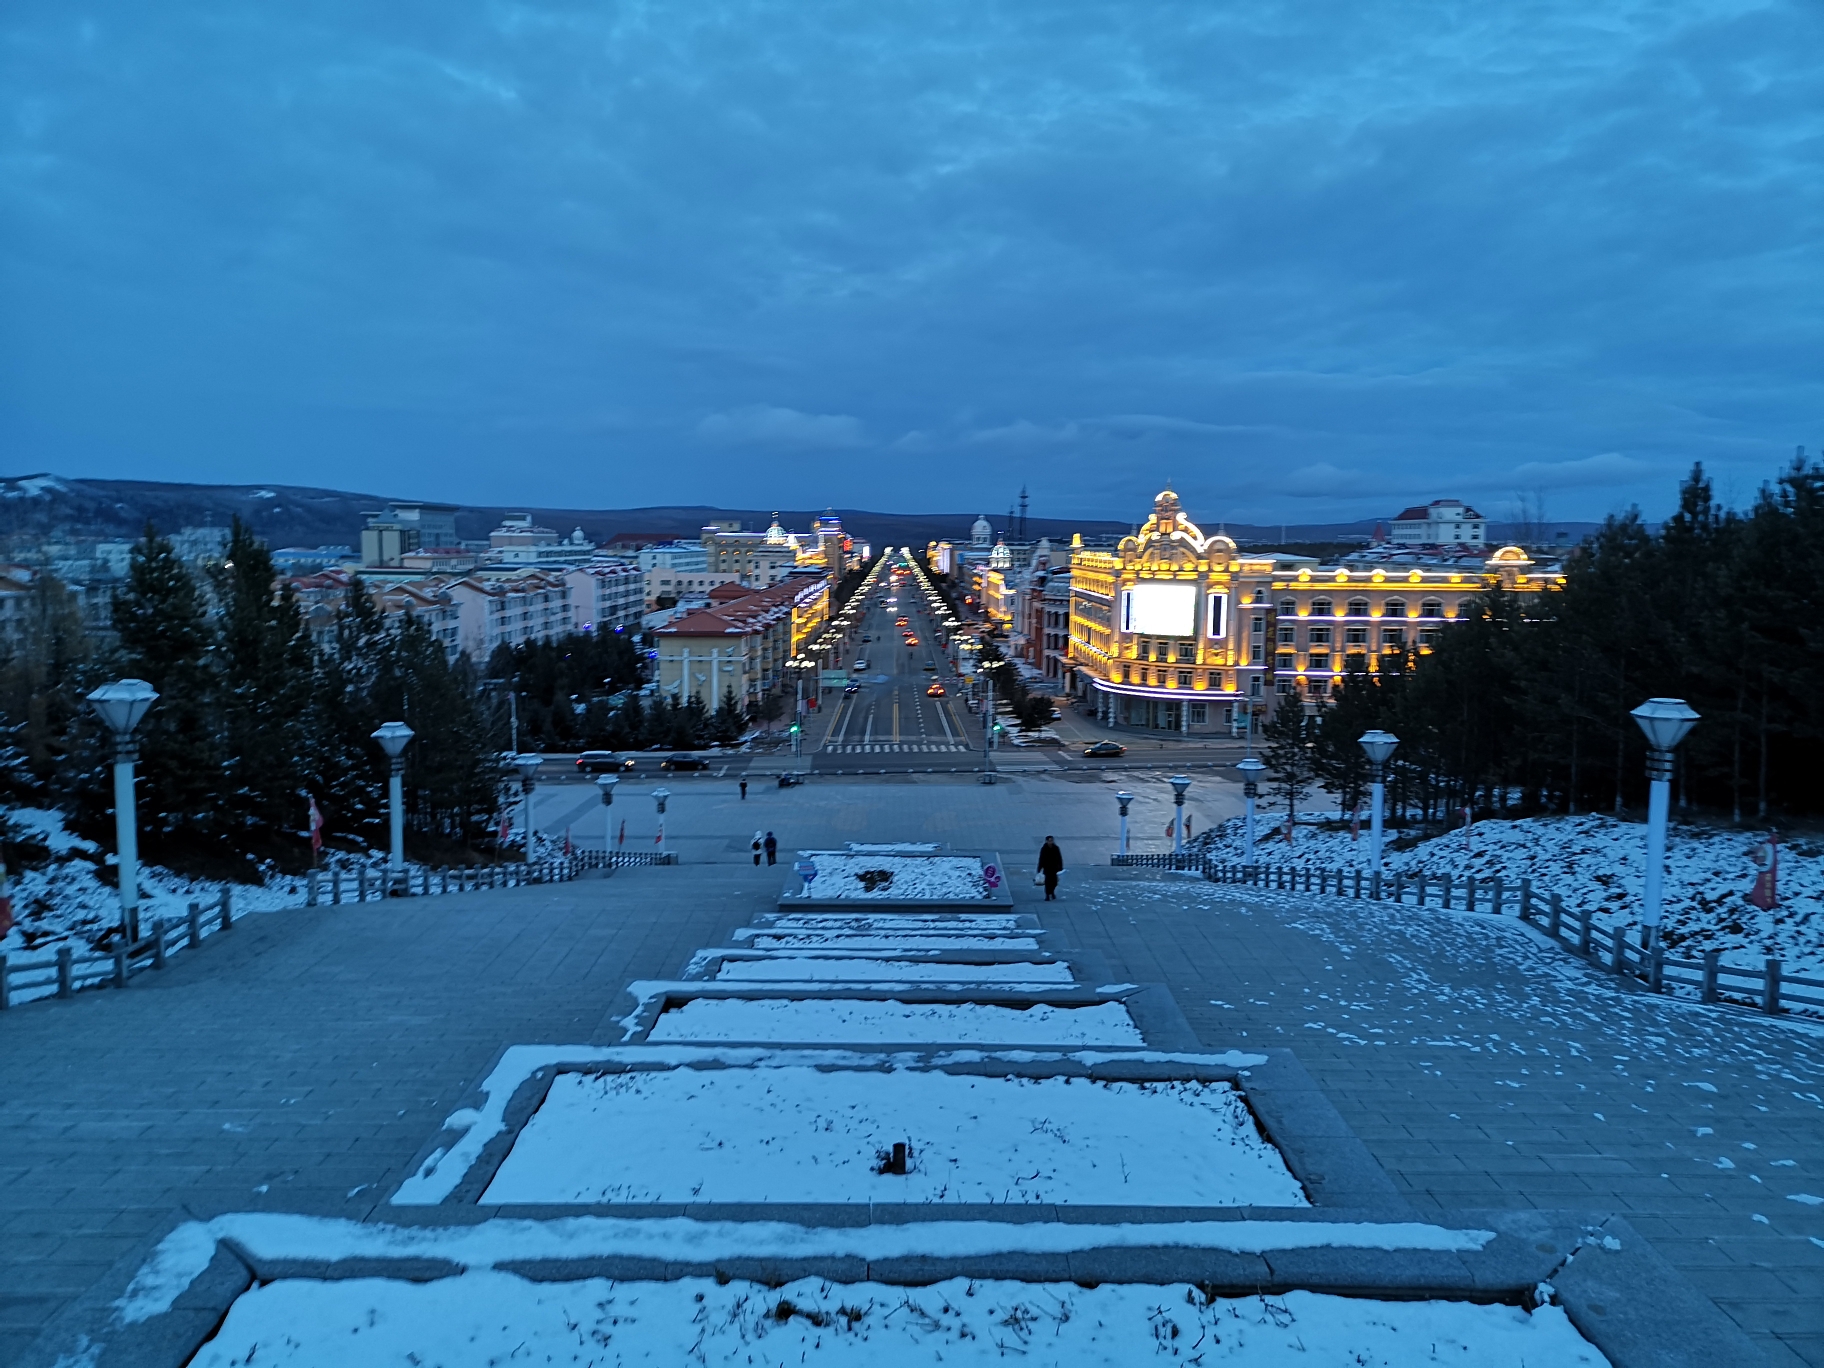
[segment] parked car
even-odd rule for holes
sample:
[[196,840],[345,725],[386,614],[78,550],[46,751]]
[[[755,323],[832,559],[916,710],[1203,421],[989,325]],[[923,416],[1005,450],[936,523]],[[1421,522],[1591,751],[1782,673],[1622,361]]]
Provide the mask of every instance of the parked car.
[[792,772],[785,772],[778,775],[777,786],[783,788],[802,785],[805,780],[805,776],[801,774]]
[[660,763],[661,770],[680,771],[704,770],[709,767],[706,759],[690,753],[673,753]]
[[1085,758],[1119,757],[1125,754],[1126,747],[1111,740],[1104,740],[1087,745],[1082,752]]
[[635,769],[636,763],[632,757],[620,757],[616,752],[600,750],[590,750],[580,753],[575,762],[577,769],[586,774],[621,771]]
[[947,691],[941,683],[933,682],[926,691],[927,697],[942,697],[946,696]]

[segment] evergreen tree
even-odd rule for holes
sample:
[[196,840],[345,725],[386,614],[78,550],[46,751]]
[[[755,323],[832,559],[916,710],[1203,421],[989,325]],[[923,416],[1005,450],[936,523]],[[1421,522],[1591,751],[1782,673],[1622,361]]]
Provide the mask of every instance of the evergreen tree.
[[1263,729],[1264,746],[1263,758],[1274,775],[1268,793],[1287,802],[1288,822],[1295,822],[1298,803],[1309,790],[1316,776],[1314,749],[1320,726],[1316,716],[1308,714],[1298,697],[1283,698]]

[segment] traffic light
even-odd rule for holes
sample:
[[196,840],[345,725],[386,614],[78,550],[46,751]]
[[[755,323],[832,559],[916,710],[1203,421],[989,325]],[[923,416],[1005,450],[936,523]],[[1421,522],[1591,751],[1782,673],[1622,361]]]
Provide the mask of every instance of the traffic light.
[[800,724],[794,722],[789,729],[792,734],[798,734],[801,730]]

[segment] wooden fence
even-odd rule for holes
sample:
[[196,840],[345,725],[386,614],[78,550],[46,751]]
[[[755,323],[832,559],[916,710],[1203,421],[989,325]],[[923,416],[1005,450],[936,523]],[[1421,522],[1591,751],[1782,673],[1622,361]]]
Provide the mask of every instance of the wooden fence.
[[[51,957],[29,959],[0,954],[0,1011],[22,996],[41,997],[45,988],[53,988],[55,997],[68,998],[81,989],[109,986],[123,988],[139,973],[163,968],[170,952],[194,947],[234,927],[233,890],[225,886],[211,905],[191,902],[185,920],[158,919],[139,941],[107,952],[80,951],[66,944]],[[568,881],[587,868],[614,869],[677,863],[675,853],[590,851],[554,860],[436,870],[417,868],[390,875],[383,869],[357,868],[354,872],[312,871],[306,882],[305,907],[378,900],[387,897],[417,897]]]
[[1531,879],[1511,880],[1428,874],[1384,874],[1355,870],[1216,863],[1196,854],[1162,854],[1113,855],[1111,865],[1195,872],[1211,882],[1286,891],[1513,916],[1539,928],[1564,950],[1658,993],[1673,985],[1694,988],[1701,1002],[1750,1005],[1771,1014],[1796,1008],[1824,1011],[1824,979],[1785,975],[1781,959],[1767,956],[1759,969],[1721,964],[1721,951],[1709,950],[1696,960],[1669,955],[1659,940],[1648,947],[1629,937],[1627,927],[1597,928],[1593,914],[1566,907],[1557,893],[1535,893]]

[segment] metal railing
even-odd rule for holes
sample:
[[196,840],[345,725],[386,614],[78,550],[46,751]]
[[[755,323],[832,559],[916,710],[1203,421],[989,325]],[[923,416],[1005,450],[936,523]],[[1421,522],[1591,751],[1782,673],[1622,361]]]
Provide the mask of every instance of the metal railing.
[[1593,912],[1566,906],[1558,893],[1536,893],[1531,879],[1510,880],[1431,874],[1382,874],[1359,870],[1219,863],[1189,852],[1114,855],[1111,865],[1195,872],[1210,882],[1371,901],[1428,906],[1497,916],[1511,915],[1538,928],[1569,953],[1659,993],[1672,986],[1694,988],[1701,1002],[1749,1005],[1772,1015],[1797,1008],[1824,1012],[1824,978],[1786,975],[1781,958],[1766,956],[1758,969],[1722,964],[1720,951],[1708,950],[1695,960],[1668,954],[1662,941],[1646,945],[1629,937],[1627,926],[1597,927]]

